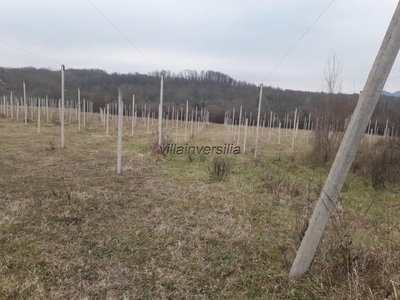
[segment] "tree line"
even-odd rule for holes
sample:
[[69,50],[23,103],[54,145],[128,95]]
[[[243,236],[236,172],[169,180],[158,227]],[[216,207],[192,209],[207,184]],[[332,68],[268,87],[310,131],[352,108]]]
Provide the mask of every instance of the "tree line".
[[[188,99],[190,107],[207,108],[210,112],[210,122],[223,122],[225,111],[235,108],[238,115],[238,109],[242,104],[244,112],[256,114],[258,104],[259,86],[249,82],[237,80],[224,73],[210,70],[206,71],[184,70],[176,74],[166,69],[164,80],[164,105],[171,107],[183,107]],[[135,101],[139,107],[145,105],[150,107],[153,112],[158,110],[161,71],[154,71],[147,74],[133,73],[123,74],[115,72],[111,73],[98,69],[67,69],[65,73],[65,100],[72,100],[77,99],[77,88],[81,88],[81,96],[93,102],[95,112],[107,103],[116,101],[118,93],[118,86],[122,88],[124,102],[128,104],[132,102],[132,94],[135,94]],[[41,97],[48,96],[56,99],[60,97],[60,71],[42,68],[38,69],[33,67],[21,68],[8,68],[0,67],[0,95],[7,95],[12,90],[15,97],[22,97],[22,81],[26,81],[27,97]],[[277,88],[269,86],[264,86],[262,112],[267,114],[272,110],[278,117],[293,112],[297,107],[301,120],[310,113],[318,114],[318,107],[323,112],[325,93],[309,92]],[[382,96],[375,111],[373,118],[394,120],[400,116],[400,102],[398,98]],[[353,110],[359,94],[335,94],[333,99],[341,108],[345,104],[348,110]],[[139,114],[142,109],[138,109]]]

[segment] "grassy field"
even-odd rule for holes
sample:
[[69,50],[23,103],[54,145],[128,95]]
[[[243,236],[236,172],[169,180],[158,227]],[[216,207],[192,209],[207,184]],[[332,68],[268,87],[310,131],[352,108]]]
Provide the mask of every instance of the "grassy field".
[[[42,132],[38,136],[36,123],[23,124],[0,116],[0,299],[398,299],[400,295],[400,240],[399,233],[400,211],[400,195],[389,190],[374,190],[367,181],[352,174],[348,176],[336,210],[330,221],[310,270],[304,277],[294,280],[288,279],[288,273],[327,174],[327,169],[307,167],[306,158],[311,148],[303,131],[299,130],[294,150],[291,149],[291,131],[281,131],[281,145],[277,144],[277,130],[272,131],[270,140],[268,129],[260,130],[260,145],[257,159],[252,158],[255,131],[249,130],[245,155],[224,155],[230,166],[229,176],[223,181],[211,180],[209,172],[214,156],[201,154],[163,156],[150,153],[156,138],[156,122],[148,129],[139,118],[133,138],[130,134],[129,121],[125,122],[121,176],[116,175],[116,126],[114,121],[108,137],[94,114],[87,127],[78,132],[76,123],[67,125],[65,135],[65,149],[60,148],[60,125],[42,123]],[[190,146],[213,146],[235,143],[224,125],[209,124],[187,141]],[[169,123],[168,140],[175,142],[175,130]],[[183,146],[184,129],[180,124],[177,139]]]

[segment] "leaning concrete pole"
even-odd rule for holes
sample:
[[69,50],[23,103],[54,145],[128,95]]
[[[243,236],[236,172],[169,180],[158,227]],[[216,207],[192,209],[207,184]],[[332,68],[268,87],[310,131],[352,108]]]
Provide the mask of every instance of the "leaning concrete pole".
[[290,276],[297,276],[301,275],[307,271],[311,263],[328,220],[334,208],[346,176],[354,159],[357,150],[386,81],[395,60],[400,47],[400,24],[399,20],[400,12],[400,2],[399,2],[369,75],[345,134],[321,194],[319,198],[312,216],[309,222],[309,226],[303,239],[294,261],[290,272]]
[[159,112],[158,123],[158,135],[159,133],[158,141],[158,145],[161,146],[162,146],[162,122],[163,104],[163,84],[164,74],[162,71],[161,75],[161,79],[160,96]]
[[262,92],[263,84],[261,84],[260,87],[259,103],[258,108],[257,125],[256,130],[255,145],[254,156],[254,160],[257,156],[257,154],[258,138],[259,131],[260,119],[261,105],[262,99]]

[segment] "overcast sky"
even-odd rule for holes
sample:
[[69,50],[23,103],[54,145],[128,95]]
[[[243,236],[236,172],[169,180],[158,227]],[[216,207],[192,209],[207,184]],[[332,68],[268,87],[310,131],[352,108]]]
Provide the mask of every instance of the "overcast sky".
[[[351,93],[362,89],[398,1],[394,0],[336,0],[326,11],[274,72],[265,80],[279,62],[333,0],[284,0],[280,1],[264,0],[158,0],[134,1],[76,0],[65,1],[35,0],[3,0],[1,4],[0,67],[25,67],[29,66],[59,69],[62,62],[68,68],[93,68],[122,73],[135,72],[144,73],[164,69],[176,73],[184,69],[220,71],[236,79],[286,89],[321,91],[325,65],[329,56],[335,53],[337,58],[342,64],[342,92]],[[400,77],[388,81],[384,90],[392,92],[400,90]],[[400,76],[400,66],[397,58],[389,78]],[[26,50],[48,59],[44,59],[13,48],[3,43]],[[130,40],[132,44],[96,9],[94,5]]]

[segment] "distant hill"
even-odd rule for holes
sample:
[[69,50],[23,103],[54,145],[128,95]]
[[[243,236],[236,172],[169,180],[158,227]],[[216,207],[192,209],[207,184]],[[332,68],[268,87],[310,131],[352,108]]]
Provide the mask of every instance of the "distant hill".
[[382,91],[382,93],[381,94],[388,97],[400,97],[400,91],[395,91],[397,92],[391,93],[386,91]]
[[[183,107],[189,101],[190,110],[196,108],[206,108],[213,112],[209,119],[214,122],[223,122],[225,111],[235,108],[237,116],[241,105],[243,109],[243,114],[251,115],[253,120],[256,116],[259,94],[259,87],[254,84],[234,79],[227,75],[220,72],[210,70],[206,71],[184,70],[177,74],[165,70],[164,85],[164,101],[165,107]],[[129,105],[132,101],[132,94],[135,94],[135,102],[139,108],[145,105],[153,111],[158,111],[160,87],[160,71],[145,74],[133,73],[124,74],[116,73],[108,73],[104,70],[94,69],[66,69],[65,74],[65,100],[77,100],[77,88],[81,89],[81,97],[93,102],[95,111],[99,111],[99,107],[103,107],[107,103],[116,101],[118,93],[118,87],[121,87],[124,102]],[[22,97],[22,81],[26,82],[27,97],[47,97],[58,99],[60,95],[60,71],[31,68],[0,68],[0,96],[7,95],[12,91],[15,97]],[[310,113],[313,106],[311,102],[320,97],[322,93],[315,93],[291,90],[285,90],[264,85],[262,111],[263,115],[272,111],[279,117],[283,118],[289,112],[293,114],[296,108],[302,119]],[[139,115],[142,109],[138,109]]]
[[383,90],[381,93],[381,95],[383,95],[389,97],[393,97],[395,96],[391,93]]
[[398,92],[392,93],[395,97],[400,97],[400,91],[396,91]]
[[[188,100],[190,109],[205,108],[211,111],[210,122],[223,122],[226,111],[235,109],[236,121],[241,105],[243,109],[243,114],[250,118],[249,123],[256,118],[259,94],[259,87],[254,84],[234,79],[227,75],[220,72],[210,70],[206,71],[184,70],[176,74],[165,70],[164,89],[164,101],[165,109],[175,107],[179,109],[183,108]],[[65,73],[65,101],[77,100],[77,89],[81,89],[81,97],[93,102],[95,112],[107,103],[116,101],[118,93],[118,87],[121,87],[125,104],[131,104],[134,93],[139,117],[141,113],[141,107],[145,105],[150,108],[153,112],[158,110],[160,87],[160,71],[145,74],[133,73],[124,74],[118,73],[108,73],[104,70],[94,69],[67,69]],[[311,114],[316,116],[332,109],[327,107],[322,110],[324,99],[329,98],[338,104],[333,107],[339,110],[346,106],[354,106],[358,98],[358,94],[340,94],[330,95],[319,92],[311,92],[276,88],[269,86],[263,86],[262,119],[272,111],[277,118],[283,119],[285,115],[290,113],[292,119],[296,108],[300,119],[300,129],[305,118]],[[46,97],[56,99],[60,98],[60,71],[46,69],[26,68],[6,68],[0,67],[0,97],[4,95],[8,96],[12,90],[14,97],[22,97],[22,81],[26,82],[27,97]],[[389,93],[382,95],[372,118],[377,118],[395,120],[398,112],[400,117],[400,101],[393,96],[400,96],[400,91],[393,94]],[[343,112],[339,115],[343,117]]]

